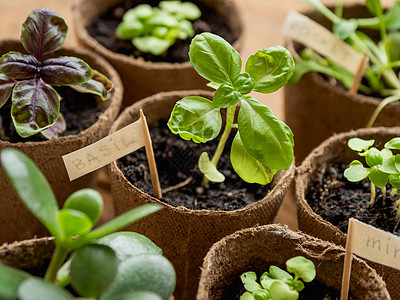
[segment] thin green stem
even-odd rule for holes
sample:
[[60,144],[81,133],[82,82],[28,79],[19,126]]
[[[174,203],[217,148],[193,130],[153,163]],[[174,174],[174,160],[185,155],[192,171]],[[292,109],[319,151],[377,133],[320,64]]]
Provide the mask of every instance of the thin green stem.
[[371,189],[370,193],[371,195],[370,201],[368,205],[368,207],[372,207],[374,205],[375,201],[376,190],[375,189],[375,184],[371,182]]
[[384,185],[384,188],[383,186],[381,190],[382,192],[382,202],[383,206],[386,206],[386,191],[387,193],[386,188]]
[[57,273],[62,264],[65,260],[68,253],[67,249],[62,246],[58,245],[56,245],[56,247],[51,259],[50,263],[45,275],[44,279],[49,282],[55,282]]
[[374,111],[365,127],[367,128],[371,128],[375,122],[380,112],[382,111],[384,107],[391,103],[399,100],[400,98],[400,94],[398,94],[388,97],[381,101]]
[[398,192],[397,188],[395,188],[393,187],[390,193],[390,196],[393,197],[397,194],[397,190]]

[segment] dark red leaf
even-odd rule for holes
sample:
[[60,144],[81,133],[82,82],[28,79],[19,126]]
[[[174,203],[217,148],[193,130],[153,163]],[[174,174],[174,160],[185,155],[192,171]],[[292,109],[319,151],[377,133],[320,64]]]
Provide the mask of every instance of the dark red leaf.
[[35,57],[31,55],[28,55],[17,52],[11,52],[4,54],[0,59],[0,72],[11,78],[16,79],[20,79],[33,78],[38,72],[38,67],[39,63]]
[[0,107],[2,107],[6,102],[9,98],[11,94],[13,88],[18,82],[2,74],[0,74]]
[[60,103],[60,97],[54,89],[39,79],[33,79],[20,82],[13,88],[11,114],[16,130],[21,137],[29,137],[49,127],[55,123],[59,115]]
[[40,61],[44,55],[55,51],[61,48],[64,43],[68,29],[68,27],[64,19],[57,13],[47,8],[41,8],[32,11],[22,25],[21,37],[21,41],[24,47],[28,52],[36,57]]
[[59,115],[59,117],[55,123],[50,127],[40,132],[46,138],[50,140],[50,139],[57,138],[61,133],[65,131],[67,127],[65,119],[62,114],[61,112]]
[[111,96],[111,92],[113,89],[113,84],[106,76],[95,70],[93,70],[94,75],[93,76],[89,81],[81,85],[75,85],[70,87],[82,93],[91,93],[100,96],[103,101],[108,100]]
[[43,61],[40,73],[42,80],[49,84],[54,85],[74,85],[86,83],[93,76],[93,72],[89,66],[82,60],[78,58],[72,57],[60,57],[58,58],[53,58]]

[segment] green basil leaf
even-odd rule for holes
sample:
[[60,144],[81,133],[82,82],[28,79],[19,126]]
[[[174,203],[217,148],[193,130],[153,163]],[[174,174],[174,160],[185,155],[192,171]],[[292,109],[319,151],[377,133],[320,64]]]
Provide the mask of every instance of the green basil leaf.
[[291,53],[283,47],[279,46],[275,46],[257,51],[255,54],[250,56],[246,63],[245,71],[255,80],[255,84],[252,90],[263,93],[271,93],[276,91],[285,85],[293,74],[295,65]]
[[0,72],[9,77],[16,79],[20,79],[33,78],[39,71],[38,67],[39,63],[35,57],[31,55],[28,55],[17,52],[12,51],[7,53],[0,57]]
[[344,176],[351,182],[356,182],[360,181],[368,176],[370,171],[367,167],[366,169],[361,162],[357,160],[355,160],[351,162],[349,167],[344,171]]
[[56,121],[59,115],[60,103],[60,97],[56,91],[50,86],[44,83],[40,80],[33,79],[31,80],[22,81],[15,85],[12,95],[12,101],[11,114],[17,133],[22,137],[29,137],[53,125]]
[[201,15],[201,11],[200,10],[195,4],[191,2],[171,1],[160,1],[159,6],[161,8],[164,10],[168,11],[169,13],[182,16],[187,19],[192,20],[198,19]]
[[287,272],[276,266],[273,266],[273,265],[269,267],[269,273],[272,278],[275,279],[283,280],[284,279],[293,279],[293,277]]
[[349,37],[357,30],[358,24],[356,21],[352,20],[348,20],[342,19],[341,21],[333,26],[333,31],[341,40],[345,40]]
[[7,300],[13,300],[17,299],[17,294],[19,286],[25,279],[30,277],[31,275],[22,271],[8,266],[0,263],[0,299]]
[[180,99],[175,105],[168,122],[168,126],[172,133],[180,135],[183,139],[188,140],[192,139],[195,143],[206,142],[212,140],[218,136],[222,126],[222,120],[219,109],[215,108],[210,100],[202,97],[193,96]]
[[116,275],[118,266],[118,260],[113,250],[107,246],[95,244],[89,244],[77,250],[74,254],[71,261],[70,270],[71,284],[76,291],[82,296],[89,298],[95,298],[105,291],[114,279]]
[[57,221],[63,233],[66,238],[72,237],[78,235],[82,235],[87,233],[93,228],[93,224],[88,216],[84,213],[75,209],[71,209],[63,208],[58,213],[57,217]]
[[383,157],[380,151],[374,147],[372,147],[366,152],[366,156],[365,157],[367,165],[371,167],[376,166],[382,165],[383,161]]
[[382,188],[385,187],[388,181],[390,175],[381,171],[380,171],[378,166],[373,166],[370,170],[368,177],[371,182],[375,184],[378,188]]
[[82,60],[78,58],[74,57],[60,57],[58,58],[53,58],[47,59],[43,61],[42,66],[40,72],[42,80],[51,85],[61,86],[62,85],[74,85],[83,84],[93,77],[93,72],[89,65]]
[[90,80],[83,84],[79,85],[74,85],[70,87],[82,93],[89,93],[97,95],[104,101],[110,99],[114,88],[114,84],[104,75],[96,70],[92,70],[93,72],[93,76]]
[[138,291],[136,292],[128,293],[116,296],[113,300],[162,300],[162,298],[157,294],[153,292],[145,291]]
[[29,278],[22,282],[18,290],[18,300],[33,300],[44,299],[65,300],[73,300],[74,298],[70,293],[54,284],[40,279],[34,278]]
[[297,256],[291,258],[286,261],[286,267],[288,271],[296,275],[297,278],[301,278],[304,282],[310,282],[314,279],[316,275],[316,271],[314,263],[310,260],[302,256]]
[[359,152],[368,150],[375,142],[376,141],[372,139],[370,140],[365,140],[358,138],[352,138],[348,141],[348,145],[350,149],[354,150]]
[[391,140],[386,143],[385,143],[384,147],[389,149],[393,149],[400,150],[400,137],[398,137],[391,139]]
[[223,84],[219,86],[219,88],[215,91],[212,102],[214,107],[217,108],[225,108],[230,106],[235,105],[240,101],[241,97],[241,93],[233,88],[233,87],[227,84]]
[[272,283],[269,291],[272,298],[273,299],[281,300],[285,299],[286,300],[297,300],[300,294],[296,291],[291,289],[288,285],[283,282],[279,280],[276,280],[272,282]]
[[288,126],[276,118],[275,114],[268,108],[252,97],[247,97],[242,100],[238,118],[238,127],[241,139],[247,151],[265,166],[272,169],[280,170],[288,168],[292,164],[293,158],[293,146],[294,148],[293,134]]
[[67,129],[67,125],[65,120],[62,114],[60,113],[59,117],[55,123],[50,127],[40,132],[44,137],[50,140],[51,139],[56,138]]
[[233,81],[240,73],[242,62],[240,55],[230,44],[220,37],[211,33],[203,33],[195,36],[192,40],[189,50],[189,55],[190,61],[195,70],[203,77],[208,80],[215,83],[220,84],[226,83],[227,84],[233,85]]
[[245,148],[238,132],[235,137],[232,144],[230,158],[233,167],[236,173],[245,181],[249,183],[256,183],[264,185],[272,181],[273,177],[277,171],[275,170],[266,170],[262,164],[256,159],[247,152]]
[[254,87],[255,83],[255,82],[251,77],[249,73],[241,73],[234,79],[233,84],[234,88],[242,94],[244,95],[250,93]]
[[262,289],[262,287],[256,282],[257,278],[257,276],[255,272],[246,272],[241,275],[241,277],[240,277],[245,289],[250,292],[254,292],[254,291]]
[[33,162],[31,159],[21,152],[13,149],[4,149],[1,153],[1,162],[7,176],[21,200],[28,209],[40,222],[44,224],[51,234],[57,238],[61,237],[61,230],[59,227],[57,222],[58,206],[56,199],[51,188],[43,174]]
[[64,43],[68,31],[68,27],[64,19],[57,13],[47,8],[39,8],[31,12],[23,24],[21,34],[21,41],[24,47],[28,52],[36,57],[40,62],[42,56],[60,49]]
[[135,18],[134,20],[127,21],[121,22],[118,26],[116,30],[116,34],[118,38],[126,40],[132,39],[132,38],[140,36],[143,32],[144,28],[144,24]]
[[14,87],[14,86],[19,82],[2,74],[0,74],[0,108],[5,104],[10,97],[11,94]]
[[400,190],[400,178],[398,174],[393,174],[389,176],[389,181],[391,185],[395,188]]
[[225,180],[225,176],[220,172],[219,172],[214,164],[210,160],[207,152],[202,152],[199,159],[198,164],[200,170],[204,175],[207,179],[213,182],[222,182]]
[[380,166],[378,166],[379,170],[385,173],[392,174],[398,174],[399,172],[396,167],[395,160],[395,156],[393,156],[387,159],[384,159],[383,164]]
[[160,55],[166,51],[174,42],[174,40],[165,39],[161,39],[157,37],[153,36],[144,36],[142,37],[137,37],[132,39],[132,43],[136,48],[142,52],[146,53],[149,52],[155,55]]

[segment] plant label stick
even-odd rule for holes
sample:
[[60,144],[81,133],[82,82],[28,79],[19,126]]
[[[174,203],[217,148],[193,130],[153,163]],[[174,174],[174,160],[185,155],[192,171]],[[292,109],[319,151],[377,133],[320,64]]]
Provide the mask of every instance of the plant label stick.
[[367,64],[368,60],[367,52],[365,52],[363,58],[363,59],[361,62],[354,79],[353,84],[349,92],[351,93],[349,94],[356,94],[361,81]]
[[343,272],[342,282],[341,293],[341,300],[347,300],[348,298],[349,287],[351,271],[352,260],[353,252],[353,228],[352,224],[354,219],[352,217],[349,222],[345,253],[344,265]]
[[115,160],[124,156],[142,147],[146,146],[146,153],[148,157],[150,171],[152,176],[154,192],[157,197],[161,197],[158,179],[158,175],[153,174],[158,172],[155,166],[154,157],[151,145],[151,140],[145,120],[141,117],[139,120],[88,146],[77,150],[62,157],[67,170],[68,175],[71,181],[82,176],[98,169],[110,163]]
[[289,11],[282,30],[282,34],[286,37],[303,44],[306,46],[311,48],[323,55],[331,59],[345,68],[354,74],[356,74],[363,59],[363,54],[356,51],[350,46],[338,38],[327,29],[309,18],[295,11]]

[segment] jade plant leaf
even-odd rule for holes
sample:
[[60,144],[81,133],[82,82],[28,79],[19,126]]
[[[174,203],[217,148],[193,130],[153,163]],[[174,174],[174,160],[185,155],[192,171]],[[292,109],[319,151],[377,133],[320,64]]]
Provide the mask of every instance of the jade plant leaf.
[[3,106],[10,97],[13,89],[15,87],[14,86],[19,82],[2,74],[0,74],[0,108]]
[[369,169],[364,167],[362,163],[357,160],[355,160],[351,162],[349,167],[344,171],[344,175],[349,181],[353,182],[357,182],[365,178],[369,175]]
[[118,266],[118,260],[113,250],[108,246],[96,244],[90,244],[81,248],[74,253],[71,262],[70,269],[71,283],[74,289],[81,295],[88,298],[96,298],[103,292],[104,292],[114,279],[116,275]]
[[23,281],[18,290],[18,300],[29,300],[46,299],[69,300],[73,300],[74,298],[70,293],[54,284],[46,281],[34,278],[29,278]]
[[84,213],[80,211],[72,209],[63,208],[58,212],[57,219],[59,225],[63,233],[64,238],[73,237],[73,236],[86,234],[88,232],[92,229],[93,225],[89,217]]
[[11,51],[1,56],[0,61],[0,72],[9,77],[16,79],[20,79],[33,78],[39,71],[38,67],[39,63],[37,59],[33,56]]
[[288,168],[291,164],[293,160],[293,149],[294,143],[293,138],[293,134],[288,126],[276,118],[275,114],[268,108],[252,97],[245,97],[242,102],[238,117],[238,127],[241,139],[247,151],[265,166],[272,169],[280,170]]
[[0,299],[8,300],[12,300],[17,299],[17,294],[19,285],[27,278],[31,275],[22,271],[8,266],[0,263]]
[[22,26],[21,37],[21,41],[24,47],[28,52],[36,57],[40,61],[43,56],[59,49],[63,46],[67,33],[68,27],[64,19],[57,13],[47,8],[40,8],[31,12]]
[[286,261],[286,267],[288,271],[296,275],[297,278],[301,278],[304,282],[310,282],[315,279],[316,273],[315,266],[313,262],[309,260],[302,256],[297,256],[291,258]]
[[197,143],[209,141],[217,137],[221,129],[222,124],[222,120],[219,109],[215,108],[210,100],[202,97],[194,96],[191,97],[187,97],[180,100],[175,105],[168,122],[168,126],[172,133],[180,135],[183,139],[188,140],[192,139],[193,141]]
[[251,77],[255,82],[253,89],[255,91],[263,93],[271,93],[276,91],[285,85],[293,74],[295,65],[292,56],[288,50],[280,46],[277,46],[257,51],[254,55],[250,56],[246,63],[245,69],[247,73],[249,73]]
[[211,33],[201,33],[203,34],[196,35],[190,46],[189,53],[190,61],[196,71],[204,78],[214,83],[221,84],[225,83],[232,85],[233,81],[240,73],[242,62],[240,55],[230,44],[220,37]]
[[59,114],[60,105],[58,93],[50,86],[38,79],[22,81],[15,85],[12,95],[13,102],[12,104],[11,113],[14,124],[19,135],[23,137],[27,137],[35,134],[49,127],[55,123]]
[[207,179],[213,182],[222,182],[225,180],[225,176],[220,172],[218,171],[216,166],[210,160],[207,152],[202,152],[199,158],[199,160],[198,165],[200,170],[204,175]]
[[221,84],[217,90],[215,91],[212,102],[214,107],[217,108],[225,108],[230,106],[235,105],[240,101],[241,97],[241,93],[233,88],[231,85],[225,84]]

